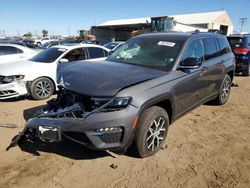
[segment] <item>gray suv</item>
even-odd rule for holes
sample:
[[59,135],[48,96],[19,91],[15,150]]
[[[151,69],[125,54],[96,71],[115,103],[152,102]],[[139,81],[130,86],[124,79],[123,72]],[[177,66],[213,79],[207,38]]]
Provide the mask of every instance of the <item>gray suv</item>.
[[59,92],[57,98],[49,101],[47,106],[37,117],[30,119],[22,133],[13,140],[12,144],[16,144],[22,139],[31,140],[38,138],[44,141],[55,142],[67,138],[92,148],[104,150],[126,150],[131,145],[140,157],[147,157],[156,153],[165,141],[169,125],[182,116],[201,105],[212,100],[220,105],[226,103],[229,97],[231,85],[234,76],[235,64],[235,59],[226,38],[222,35],[211,33],[197,33],[162,33],[146,34],[132,38],[115,51],[105,61],[93,62],[77,62],[60,66],[58,72]]

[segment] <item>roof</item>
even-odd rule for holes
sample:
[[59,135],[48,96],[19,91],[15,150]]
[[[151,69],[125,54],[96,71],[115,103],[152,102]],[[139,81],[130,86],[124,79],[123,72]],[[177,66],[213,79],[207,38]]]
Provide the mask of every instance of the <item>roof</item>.
[[26,52],[34,52],[34,50],[28,47],[17,44],[9,43],[1,43],[0,41],[0,46],[10,46],[15,47],[22,50]]
[[140,24],[146,24],[151,22],[151,18],[149,17],[147,17],[145,18],[128,19],[114,20],[113,20],[105,22],[97,26],[105,26],[120,25],[125,25]]
[[136,36],[138,38],[153,38],[162,40],[167,39],[177,40],[180,41],[184,41],[190,38],[197,37],[215,37],[224,36],[217,33],[207,32],[187,32],[183,33],[177,32],[163,33],[159,32],[161,33],[148,33]]
[[102,48],[106,50],[106,51],[110,51],[109,49],[99,45],[91,44],[82,43],[84,44],[80,43],[80,44],[71,43],[73,44],[68,44],[58,45],[50,47],[51,48],[64,48],[68,50],[70,50],[83,47],[93,47]]
[[[218,11],[214,12],[210,12],[196,13],[191,14],[173,15],[168,16],[170,17],[174,17],[174,19],[178,22],[186,24],[199,24],[210,23],[217,19],[217,18],[223,14],[228,13],[225,11]],[[146,24],[151,22],[151,18],[150,17],[146,17],[144,18],[128,19],[114,20],[108,21],[103,23],[97,26],[108,26],[117,25],[115,26],[122,25],[143,24]]]
[[169,16],[171,17],[175,17],[173,18],[179,22],[187,24],[197,24],[210,23],[217,19],[220,16],[225,13],[227,12],[225,11],[217,11],[215,12],[211,12],[195,13],[191,14],[175,15]]

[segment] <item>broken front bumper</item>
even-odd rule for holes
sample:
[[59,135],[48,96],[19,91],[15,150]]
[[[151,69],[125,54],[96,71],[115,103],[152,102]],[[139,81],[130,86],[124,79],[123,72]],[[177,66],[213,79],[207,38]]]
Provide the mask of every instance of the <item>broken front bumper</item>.
[[28,92],[26,88],[26,83],[23,81],[13,81],[15,82],[0,84],[0,99],[5,99],[17,97],[28,94]]
[[138,108],[130,105],[125,109],[117,111],[107,112],[98,112],[87,114],[83,117],[77,117],[77,105],[73,108],[76,110],[68,109],[62,110],[54,114],[49,115],[53,117],[42,117],[42,116],[30,119],[27,123],[25,129],[22,133],[21,137],[33,137],[38,138],[42,140],[51,142],[60,141],[65,137],[82,144],[92,148],[101,149],[123,148],[130,144],[133,136],[133,130],[132,125],[135,118],[138,112]]

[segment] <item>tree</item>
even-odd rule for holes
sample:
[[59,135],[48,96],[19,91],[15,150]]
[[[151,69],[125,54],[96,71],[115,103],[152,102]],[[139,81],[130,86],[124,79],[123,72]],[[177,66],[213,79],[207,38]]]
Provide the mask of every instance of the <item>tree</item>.
[[27,37],[32,37],[32,33],[30,32],[26,33],[22,36]]
[[42,31],[43,37],[47,37],[48,35],[48,31],[44,29]]

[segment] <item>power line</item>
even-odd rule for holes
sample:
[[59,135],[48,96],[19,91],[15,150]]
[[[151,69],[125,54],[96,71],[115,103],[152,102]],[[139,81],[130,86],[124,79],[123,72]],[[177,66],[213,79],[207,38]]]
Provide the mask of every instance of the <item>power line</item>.
[[242,34],[244,24],[247,22],[247,18],[239,18],[239,23],[241,23],[241,32]]

